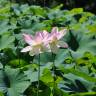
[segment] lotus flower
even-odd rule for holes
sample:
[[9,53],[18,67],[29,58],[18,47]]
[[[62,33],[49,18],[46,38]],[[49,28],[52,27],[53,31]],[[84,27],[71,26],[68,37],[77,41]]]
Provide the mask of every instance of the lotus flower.
[[58,28],[57,27],[53,27],[53,29],[52,29],[49,39],[50,37],[49,41],[50,40],[49,44],[50,44],[51,51],[54,53],[57,53],[59,48],[61,47],[66,48],[68,47],[67,42],[66,44],[63,40],[62,42],[61,40],[66,33],[67,32],[66,29],[65,29],[58,31]]
[[23,34],[25,42],[29,45],[28,46],[22,49],[21,52],[28,52],[29,50],[29,54],[32,56],[45,52],[50,52],[57,53],[59,48],[61,47],[66,48],[69,46],[63,41],[61,41],[61,40],[66,33],[66,29],[64,29],[60,31],[59,32],[57,27],[53,27],[53,28],[50,34],[46,31],[44,29],[43,32],[37,32],[34,37],[32,35],[24,34]]
[[37,32],[34,37],[30,35],[26,34],[23,34],[25,42],[30,46],[28,46],[26,47],[21,50],[21,52],[28,52],[29,51],[30,56],[32,56],[37,55],[46,51],[50,51],[48,41],[49,33],[48,32],[44,30],[43,32]]

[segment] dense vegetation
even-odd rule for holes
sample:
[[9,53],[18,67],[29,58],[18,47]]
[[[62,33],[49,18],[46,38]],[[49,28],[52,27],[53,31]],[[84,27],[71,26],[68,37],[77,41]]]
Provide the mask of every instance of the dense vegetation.
[[60,29],[63,28],[67,28],[67,33],[63,40],[66,41],[70,48],[66,49],[60,49],[53,59],[51,53],[46,53],[40,54],[40,83],[39,96],[53,96],[52,92],[54,86],[53,67],[53,62],[55,62],[55,91],[54,89],[55,94],[54,96],[96,96],[96,16],[93,14],[89,12],[84,11],[83,8],[76,8],[68,10],[64,10],[62,9],[63,5],[61,4],[57,6],[51,7],[53,8],[47,7],[42,7],[34,5],[30,5],[24,3],[22,4],[18,3],[10,2],[6,0],[0,0],[0,96],[37,96],[38,71],[38,56],[31,56],[30,57],[28,53],[20,53],[21,49],[25,47],[26,43],[24,42],[22,34],[24,33],[33,34],[33,35],[38,31],[46,30],[49,32],[51,31],[52,27],[56,26]]
[[58,5],[62,3],[63,5],[62,9],[68,9],[77,8],[81,7],[85,9],[83,10],[89,11],[96,14],[96,10],[95,12],[96,8],[96,0],[9,0],[12,2],[16,2],[20,4],[25,3],[29,4],[30,5],[34,5],[32,4],[41,6],[46,7],[53,7]]

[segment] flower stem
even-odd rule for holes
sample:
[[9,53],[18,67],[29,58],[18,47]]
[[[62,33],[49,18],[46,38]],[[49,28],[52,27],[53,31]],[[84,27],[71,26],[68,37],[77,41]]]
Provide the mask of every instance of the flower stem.
[[69,48],[68,51],[71,58],[75,61],[75,60]]
[[37,96],[39,96],[39,92],[40,82],[40,53],[38,56],[38,78],[37,91]]
[[76,60],[74,58],[70,49],[68,47],[68,50],[69,54],[75,63],[76,64],[75,68],[77,65]]
[[53,96],[55,96],[55,54],[53,52],[52,54],[53,66]]

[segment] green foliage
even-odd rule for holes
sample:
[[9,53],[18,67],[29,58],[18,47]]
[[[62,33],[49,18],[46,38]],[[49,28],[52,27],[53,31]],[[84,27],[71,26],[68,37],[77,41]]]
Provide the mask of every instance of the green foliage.
[[14,40],[15,40],[14,36],[3,35],[0,39],[0,50],[7,48],[9,48],[13,45],[11,45]]
[[2,92],[0,92],[0,96],[4,96]]
[[1,90],[5,93],[7,93],[7,96],[22,96],[23,94],[23,93],[30,84],[30,83],[27,78],[26,75],[25,76],[22,72],[21,73],[19,69],[12,69],[9,67],[5,67],[5,70],[0,70],[0,86],[1,84],[0,89]]
[[95,30],[96,22],[96,17],[94,14],[87,12],[83,12],[85,11],[81,8],[75,8],[71,10],[61,10],[62,4],[56,7],[51,9],[49,8],[43,8],[39,6],[30,6],[27,4],[22,4],[20,5],[16,3],[11,3],[11,4],[7,1],[2,1],[3,5],[2,6],[0,2],[0,93],[1,91],[0,96],[13,96],[36,96],[37,92],[38,70],[38,56],[32,57],[30,57],[28,53],[21,53],[20,51],[25,45],[25,43],[22,36],[23,33],[33,34],[33,36],[36,31],[47,30],[49,31],[53,28],[51,27],[58,26],[60,30],[62,27],[68,29],[67,34],[63,40],[67,42],[70,48],[66,49],[60,49],[56,55],[54,59],[53,59],[51,53],[45,53],[41,54],[40,63],[40,96],[53,96],[52,92],[54,84],[53,82],[54,80],[53,73],[52,68],[53,70],[53,60],[54,60],[55,64],[55,96],[95,96],[96,94],[96,40],[96,28]]

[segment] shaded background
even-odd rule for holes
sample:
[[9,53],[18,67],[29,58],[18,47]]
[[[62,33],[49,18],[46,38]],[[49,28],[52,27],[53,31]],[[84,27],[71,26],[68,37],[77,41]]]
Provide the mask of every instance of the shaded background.
[[16,2],[20,4],[23,3],[28,3],[30,5],[34,5],[32,4],[37,5],[38,5],[46,7],[53,7],[58,5],[63,4],[63,8],[61,9],[66,9],[79,8],[77,7],[81,8],[80,7],[84,8],[85,11],[89,11],[96,14],[96,0],[11,0],[12,2]]

